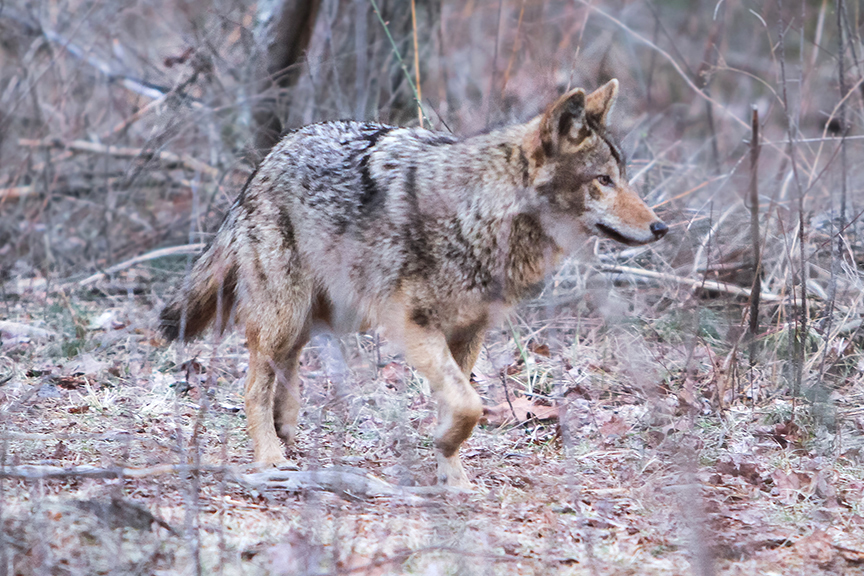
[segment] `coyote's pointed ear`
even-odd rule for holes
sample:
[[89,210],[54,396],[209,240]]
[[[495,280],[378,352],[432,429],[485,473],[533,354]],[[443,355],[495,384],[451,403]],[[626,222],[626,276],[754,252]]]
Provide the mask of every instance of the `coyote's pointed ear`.
[[592,122],[602,127],[607,126],[608,116],[617,99],[619,88],[619,84],[617,79],[613,79],[587,96],[585,104],[586,114]]
[[575,139],[579,131],[585,123],[585,116],[586,96],[583,89],[577,88],[561,96],[544,114],[540,126],[540,140],[543,150],[547,157],[552,156],[559,151],[562,139],[569,137]]

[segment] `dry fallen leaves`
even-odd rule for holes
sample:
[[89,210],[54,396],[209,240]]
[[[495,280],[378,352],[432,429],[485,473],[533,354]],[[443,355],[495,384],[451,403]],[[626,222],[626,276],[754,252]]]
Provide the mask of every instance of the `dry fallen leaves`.
[[558,420],[559,412],[557,406],[548,406],[536,403],[525,397],[520,396],[511,400],[511,402],[504,402],[484,410],[484,417],[485,423],[495,426],[501,426],[509,424],[526,422],[533,419],[540,420]]

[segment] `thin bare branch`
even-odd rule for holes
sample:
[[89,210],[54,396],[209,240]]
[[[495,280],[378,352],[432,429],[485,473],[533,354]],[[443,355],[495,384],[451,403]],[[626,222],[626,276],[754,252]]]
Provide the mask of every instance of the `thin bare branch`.
[[34,148],[50,148],[118,157],[123,158],[141,159],[145,160],[156,159],[170,166],[182,166],[188,169],[196,171],[212,178],[218,178],[220,170],[185,154],[180,155],[165,151],[160,151],[138,148],[111,146],[80,140],[75,140],[67,142],[57,139],[34,140],[21,138],[17,141],[20,146]]

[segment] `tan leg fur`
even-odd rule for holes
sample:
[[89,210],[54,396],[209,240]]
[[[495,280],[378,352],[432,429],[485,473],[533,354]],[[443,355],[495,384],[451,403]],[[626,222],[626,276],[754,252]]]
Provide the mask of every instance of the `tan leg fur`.
[[[402,331],[407,361],[427,378],[438,406],[438,423],[434,438],[435,450],[438,467],[437,475],[439,483],[460,488],[470,488],[471,484],[463,467],[458,453],[461,445],[471,434],[483,411],[482,401],[469,382],[466,372],[470,373],[470,367],[462,368],[453,357],[444,334],[437,330],[420,326],[406,318]],[[463,361],[467,363],[469,348],[461,348]]]

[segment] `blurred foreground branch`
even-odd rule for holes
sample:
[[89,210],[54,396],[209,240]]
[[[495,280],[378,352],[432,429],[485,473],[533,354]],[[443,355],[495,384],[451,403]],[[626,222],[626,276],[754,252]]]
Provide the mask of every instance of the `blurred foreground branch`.
[[384,496],[416,496],[452,493],[452,488],[436,486],[397,486],[358,469],[342,466],[310,471],[286,470],[274,468],[247,474],[234,467],[205,465],[199,466],[165,464],[146,468],[130,468],[120,467],[102,468],[91,466],[62,467],[46,465],[27,465],[0,467],[0,478],[23,480],[42,480],[80,478],[102,479],[125,478],[144,478],[176,474],[186,475],[204,472],[209,473],[226,474],[229,479],[247,488],[257,490],[283,490],[291,493],[312,490],[332,492],[350,498],[372,498]]

